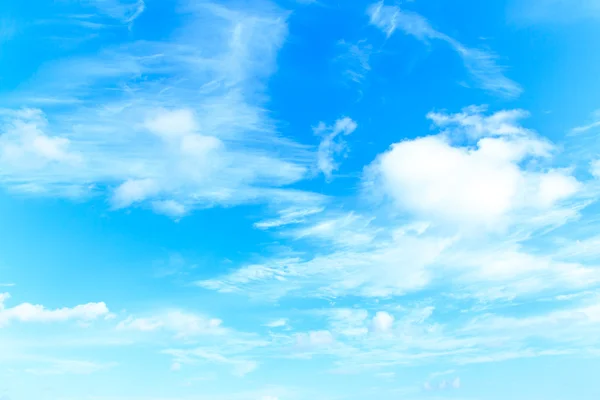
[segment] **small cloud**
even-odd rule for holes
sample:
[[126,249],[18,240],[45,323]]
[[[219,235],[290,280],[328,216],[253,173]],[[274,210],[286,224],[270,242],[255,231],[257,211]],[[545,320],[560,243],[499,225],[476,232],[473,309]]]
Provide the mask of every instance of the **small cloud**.
[[335,161],[334,156],[344,151],[346,147],[345,141],[339,137],[341,133],[344,136],[349,135],[355,131],[357,127],[357,123],[348,117],[344,117],[337,120],[333,126],[328,126],[321,122],[314,130],[315,134],[322,136],[322,139],[319,145],[317,156],[317,167],[325,176],[327,180],[331,179],[332,173],[339,168],[339,164]]
[[394,317],[386,312],[381,311],[376,313],[376,314],[372,321],[372,331],[379,333],[384,333],[389,332],[392,328],[394,321]]
[[282,319],[277,319],[267,323],[264,326],[272,328],[278,328],[287,326],[288,322],[288,319],[284,318],[280,318]]
[[185,215],[187,211],[184,205],[174,200],[165,200],[161,201],[156,201],[152,202],[152,208],[157,214],[161,214],[172,217],[181,217]]
[[93,6],[101,13],[122,22],[122,23],[129,24],[139,17],[145,10],[146,6],[144,0],[87,0],[87,3]]

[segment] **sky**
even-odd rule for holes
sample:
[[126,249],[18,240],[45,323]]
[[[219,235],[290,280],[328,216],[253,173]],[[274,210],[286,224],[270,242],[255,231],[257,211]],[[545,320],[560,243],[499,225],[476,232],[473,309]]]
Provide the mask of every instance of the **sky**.
[[600,0],[407,0],[403,1],[281,0],[7,0],[0,2],[0,400],[590,400],[600,398],[600,185]]

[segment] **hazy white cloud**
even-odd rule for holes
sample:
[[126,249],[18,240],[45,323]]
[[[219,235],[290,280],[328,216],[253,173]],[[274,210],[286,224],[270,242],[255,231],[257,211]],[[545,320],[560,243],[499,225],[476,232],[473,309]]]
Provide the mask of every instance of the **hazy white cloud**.
[[111,368],[117,365],[114,363],[100,363],[88,361],[76,360],[52,359],[38,359],[36,362],[37,366],[33,368],[26,368],[24,372],[35,375],[87,375]]
[[285,318],[281,318],[269,322],[264,325],[271,328],[279,328],[287,326],[288,322],[289,321]]
[[46,135],[44,130],[48,123],[41,111],[34,109],[23,109],[18,111],[0,110],[0,116],[8,117],[10,121],[1,128],[3,133],[0,137],[0,163],[10,165],[21,171],[34,170],[38,168],[45,168],[53,164],[62,165],[69,168],[75,167],[81,163],[81,156],[70,149],[71,143],[68,138]]
[[599,160],[595,160],[591,163],[590,170],[590,171],[594,177],[599,178],[600,178],[600,158]]
[[340,247],[355,247],[367,245],[374,241],[379,229],[372,225],[373,219],[369,219],[354,213],[350,213],[341,216],[335,215],[323,215],[321,219],[315,218],[313,221],[307,222],[300,227],[289,229],[285,234],[297,239],[325,241]]
[[364,40],[361,40],[354,43],[350,43],[343,40],[338,44],[341,49],[336,61],[343,64],[343,74],[345,79],[356,84],[362,84],[366,78],[371,69],[370,63],[370,59],[373,52],[373,46]]
[[233,355],[226,355],[212,348],[207,348],[200,347],[189,349],[167,349],[162,352],[173,357],[173,363],[179,365],[180,369],[183,365],[203,363],[225,365],[231,367],[231,373],[235,376],[242,377],[254,371],[258,368],[259,364],[255,361],[246,359],[241,356]]
[[143,13],[145,9],[145,4],[144,0],[82,0],[82,4],[88,4],[96,8],[98,12],[107,16],[118,20],[124,23],[131,23]]
[[361,309],[339,308],[327,309],[329,310],[320,311],[316,314],[323,314],[327,317],[329,329],[337,335],[342,335],[348,337],[354,337],[364,335],[368,333],[367,321],[368,317],[368,311]]
[[244,293],[248,295],[269,298],[289,295],[305,297],[328,297],[347,296],[382,297],[394,295],[400,295],[418,290],[428,285],[432,276],[428,267],[453,240],[435,237],[421,238],[400,231],[394,233],[392,238],[383,239],[379,242],[357,248],[350,246],[305,259],[297,258],[277,258],[268,260],[263,264],[248,265],[222,276],[196,282],[197,286],[225,293]]
[[340,135],[345,136],[349,135],[355,131],[357,127],[357,123],[347,116],[337,120],[333,126],[328,126],[321,122],[313,131],[322,138],[318,148],[317,158],[317,165],[319,169],[325,176],[328,180],[332,178],[332,173],[339,168],[339,163],[336,162],[334,157],[338,154],[346,150],[346,142],[342,139]]
[[600,18],[600,3],[596,0],[579,0],[575,1],[567,0],[513,0],[508,3],[509,9],[509,17],[514,21],[521,24],[538,23],[556,23],[575,22],[583,20],[591,20]]
[[300,348],[307,348],[311,349],[314,348],[325,347],[331,345],[334,341],[333,335],[328,330],[323,330],[321,331],[313,331],[306,333],[300,333],[296,335],[297,346]]
[[379,333],[384,333],[388,332],[392,329],[394,321],[394,317],[388,313],[383,311],[379,311],[373,318],[371,324],[373,331]]
[[111,315],[105,303],[90,303],[76,306],[72,308],[68,308],[48,309],[42,305],[36,305],[28,303],[22,303],[12,307],[7,307],[5,303],[10,299],[10,294],[3,292],[0,296],[0,326],[9,324],[13,322],[39,323],[62,322],[71,320],[80,321],[92,321],[102,317],[110,317]]
[[413,36],[417,39],[426,42],[437,40],[447,43],[461,58],[467,70],[473,78],[478,86],[485,90],[507,97],[517,97],[522,93],[522,87],[504,75],[505,68],[497,64],[495,55],[488,51],[470,48],[433,28],[427,19],[417,13],[405,10],[397,6],[390,6],[381,1],[371,5],[367,11],[370,19],[370,23],[380,29],[389,37],[398,29],[406,34]]
[[226,329],[222,327],[222,320],[214,318],[209,318],[199,315],[176,310],[169,311],[157,316],[138,318],[130,317],[122,321],[117,325],[117,329],[122,330],[129,330],[146,332],[150,332],[162,330],[173,333],[176,338],[186,338],[204,335],[222,335],[227,333]]
[[598,128],[600,128],[600,110],[596,110],[592,115],[592,121],[587,124],[573,128],[570,132],[571,135],[576,135],[585,133],[589,131],[593,131]]
[[[280,136],[263,105],[266,79],[275,71],[277,53],[287,33],[286,12],[271,7],[233,8],[202,2],[189,4],[179,11],[186,11],[190,21],[172,34],[168,42],[141,41],[103,50],[90,57],[74,57],[46,64],[31,82],[24,83],[16,92],[6,94],[4,103],[15,107],[0,111],[0,182],[14,191],[57,196],[82,197],[98,194],[109,195],[114,209],[138,205],[177,218],[199,207],[260,202],[270,202],[282,208],[310,205],[318,196],[284,188],[305,177],[314,159],[314,151]],[[88,1],[88,4],[103,8],[100,12],[130,22],[143,8],[143,1]],[[34,98],[53,98],[53,102],[34,102]],[[106,87],[115,88],[107,97]]]
[[263,229],[278,228],[284,226],[295,224],[299,224],[305,222],[307,217],[321,213],[324,209],[323,207],[299,208],[296,207],[279,210],[277,218],[260,221],[255,223],[254,226],[259,229]]

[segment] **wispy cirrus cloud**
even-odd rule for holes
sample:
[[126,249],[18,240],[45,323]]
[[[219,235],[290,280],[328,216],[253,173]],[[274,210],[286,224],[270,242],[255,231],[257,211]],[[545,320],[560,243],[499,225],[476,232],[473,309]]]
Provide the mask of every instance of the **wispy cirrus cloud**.
[[593,119],[590,123],[572,128],[570,132],[573,135],[581,134],[597,128],[600,128],[600,110],[593,112]]
[[497,63],[497,55],[489,51],[467,47],[455,39],[435,29],[426,18],[419,14],[396,6],[385,5],[383,1],[371,5],[367,11],[371,24],[377,27],[389,37],[398,30],[417,39],[426,43],[433,41],[442,41],[449,45],[461,58],[467,70],[478,86],[485,90],[500,96],[511,98],[518,97],[522,91],[521,86],[505,76],[505,68]]
[[346,136],[352,134],[357,128],[357,123],[348,117],[344,117],[337,120],[333,126],[328,126],[322,122],[313,129],[315,134],[322,138],[318,148],[317,157],[317,166],[321,172],[325,175],[326,179],[330,180],[334,171],[339,168],[339,164],[335,161],[334,157],[338,154],[342,153],[346,148],[346,144],[341,135]]
[[352,43],[343,40],[338,43],[338,47],[340,48],[340,53],[336,59],[337,62],[343,65],[343,73],[344,77],[348,82],[356,84],[363,84],[371,70],[370,60],[373,52],[373,46],[366,40],[362,40]]
[[143,13],[146,7],[144,0],[85,0],[81,2],[85,5],[89,5],[95,8],[99,12],[107,16],[118,20],[123,23],[131,23]]
[[[305,178],[312,156],[308,148],[280,137],[262,104],[264,81],[275,69],[275,56],[286,35],[286,13],[273,8],[257,9],[233,9],[210,3],[194,3],[185,9],[211,31],[195,32],[198,25],[193,21],[173,35],[172,40],[161,42],[135,42],[107,49],[93,57],[67,59],[50,64],[19,92],[7,94],[2,102],[6,105],[1,114],[2,138],[0,145],[1,182],[12,190],[29,193],[82,197],[94,195],[107,195],[115,209],[138,204],[175,217],[185,215],[190,209],[223,204],[274,201],[285,206],[305,201],[309,203],[319,196],[286,191],[282,188]],[[278,155],[271,152],[273,142],[278,144]],[[50,103],[36,99],[56,99]]]

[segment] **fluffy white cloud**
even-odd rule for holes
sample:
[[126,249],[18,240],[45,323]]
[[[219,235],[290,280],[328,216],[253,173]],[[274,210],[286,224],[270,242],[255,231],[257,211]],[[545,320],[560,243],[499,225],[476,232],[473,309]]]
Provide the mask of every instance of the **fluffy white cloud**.
[[379,333],[384,333],[388,332],[392,329],[394,321],[394,317],[388,313],[383,311],[379,311],[373,318],[371,324],[373,331]]
[[478,85],[485,90],[507,97],[516,97],[522,92],[522,88],[504,75],[504,68],[496,63],[496,55],[487,51],[470,48],[433,28],[427,19],[417,13],[405,10],[397,6],[387,6],[381,1],[371,5],[367,11],[371,23],[382,31],[389,37],[398,29],[409,35],[413,36],[417,39],[426,42],[433,40],[439,40],[448,44],[461,58],[467,70]]
[[[445,129],[441,134],[423,137],[394,144],[389,151],[379,156],[369,169],[370,178],[403,209],[420,216],[463,225],[472,225],[491,228],[506,224],[512,215],[524,211],[543,211],[572,196],[580,189],[581,185],[567,170],[532,171],[523,164],[531,159],[548,157],[552,149],[551,145],[515,123],[516,119],[524,114],[519,112],[503,111],[486,117],[482,115],[482,109],[471,107],[458,114],[449,115],[437,113],[428,115],[436,125]],[[475,139],[475,145],[465,142],[464,137]]]
[[435,237],[421,238],[402,230],[392,232],[392,237],[384,238],[379,242],[356,248],[350,246],[331,252],[305,259],[297,258],[275,258],[264,263],[245,266],[228,274],[210,279],[196,282],[198,286],[224,293],[241,292],[251,296],[256,296],[276,298],[286,295],[326,297],[348,296],[382,297],[394,295],[400,295],[422,289],[432,280],[432,272],[428,268],[452,242],[452,239]]
[[76,306],[72,308],[68,308],[48,309],[42,305],[36,305],[28,303],[22,303],[11,308],[6,306],[5,303],[11,297],[7,292],[0,295],[0,326],[9,324],[14,321],[21,322],[36,322],[40,323],[57,322],[63,322],[71,320],[82,321],[90,321],[95,320],[101,317],[110,317],[111,315],[105,303],[90,303]]
[[336,121],[334,125],[330,127],[321,122],[314,130],[315,134],[322,136],[322,139],[319,145],[317,156],[317,165],[320,171],[324,174],[327,179],[331,178],[333,172],[339,168],[339,164],[335,162],[334,157],[337,154],[345,150],[346,145],[344,140],[340,138],[340,135],[349,135],[356,130],[358,124],[348,117],[344,117]]

